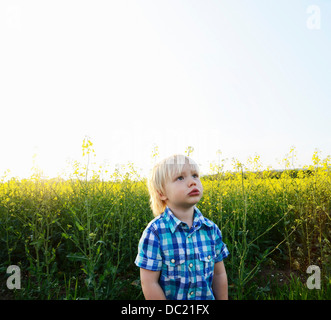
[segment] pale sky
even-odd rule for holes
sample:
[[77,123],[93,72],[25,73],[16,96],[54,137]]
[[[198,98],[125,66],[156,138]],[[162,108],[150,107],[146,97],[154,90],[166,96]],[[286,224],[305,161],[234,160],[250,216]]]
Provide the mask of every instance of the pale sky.
[[1,1],[0,3],[0,131],[1,139],[0,176],[9,168],[12,176],[30,176],[34,153],[37,163],[48,177],[57,175],[66,165],[67,159],[80,160],[82,141],[86,135],[91,137],[99,163],[106,161],[112,165],[132,162],[145,171],[150,167],[153,147],[158,145],[161,159],[176,152],[183,153],[188,146],[195,147],[192,156],[202,167],[202,171],[207,173],[209,163],[217,160],[217,150],[222,151],[221,158],[235,158],[243,162],[257,153],[266,167],[281,168],[279,162],[293,145],[296,149],[298,167],[309,163],[315,149],[321,150],[322,159],[331,153],[331,0],[251,0],[185,0],[51,1]]

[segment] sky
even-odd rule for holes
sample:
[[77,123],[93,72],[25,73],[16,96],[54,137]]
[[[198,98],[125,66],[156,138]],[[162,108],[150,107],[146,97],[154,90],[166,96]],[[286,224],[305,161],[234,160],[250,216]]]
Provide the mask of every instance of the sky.
[[194,147],[192,158],[201,165],[202,173],[208,173],[210,163],[223,159],[230,170],[232,158],[245,163],[249,157],[259,156],[264,167],[281,168],[281,160],[294,146],[296,154],[296,167],[310,164],[312,155],[318,149],[323,159],[331,154],[331,0],[251,0],[182,0],[44,1],[2,1],[0,5],[0,177],[10,168],[10,176],[29,177],[33,166],[38,166],[48,178],[61,175],[68,162],[81,159],[83,139],[88,136],[93,143],[97,163],[113,166],[133,162],[143,175],[147,173],[153,162],[151,157],[154,147],[158,147],[160,159],[175,153],[184,153],[188,146]]

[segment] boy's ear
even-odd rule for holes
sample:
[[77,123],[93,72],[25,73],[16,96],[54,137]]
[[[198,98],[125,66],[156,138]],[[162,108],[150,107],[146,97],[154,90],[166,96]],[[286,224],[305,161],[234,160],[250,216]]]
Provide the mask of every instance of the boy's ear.
[[160,200],[164,200],[163,201],[167,200],[167,197],[160,192],[158,190],[157,192],[160,198]]

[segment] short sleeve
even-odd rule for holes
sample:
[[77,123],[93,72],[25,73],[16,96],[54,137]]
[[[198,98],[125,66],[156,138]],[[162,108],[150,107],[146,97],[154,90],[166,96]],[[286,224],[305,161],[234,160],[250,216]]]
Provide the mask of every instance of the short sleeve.
[[160,271],[162,266],[162,259],[160,251],[160,245],[158,236],[156,236],[152,228],[150,226],[145,229],[139,242],[138,249],[138,253],[135,260],[135,264],[139,267],[145,269],[153,271]]
[[222,235],[220,229],[215,224],[215,240],[216,246],[215,244],[216,254],[215,263],[221,261],[225,258],[230,254],[227,247],[223,242],[222,239]]

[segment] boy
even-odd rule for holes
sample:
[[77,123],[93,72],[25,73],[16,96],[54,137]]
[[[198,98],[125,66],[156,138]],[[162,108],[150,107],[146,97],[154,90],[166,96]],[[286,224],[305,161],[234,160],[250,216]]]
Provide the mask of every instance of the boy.
[[157,300],[169,299],[174,300],[183,300],[228,299],[227,276],[223,262],[224,258],[228,256],[229,252],[226,246],[223,242],[220,230],[214,223],[204,217],[196,206],[202,196],[203,188],[199,176],[199,169],[197,164],[190,158],[180,155],[174,155],[160,162],[153,168],[148,183],[152,211],[155,217],[148,225],[144,231],[140,240],[135,264],[140,268],[140,274],[142,289],[146,299]]

